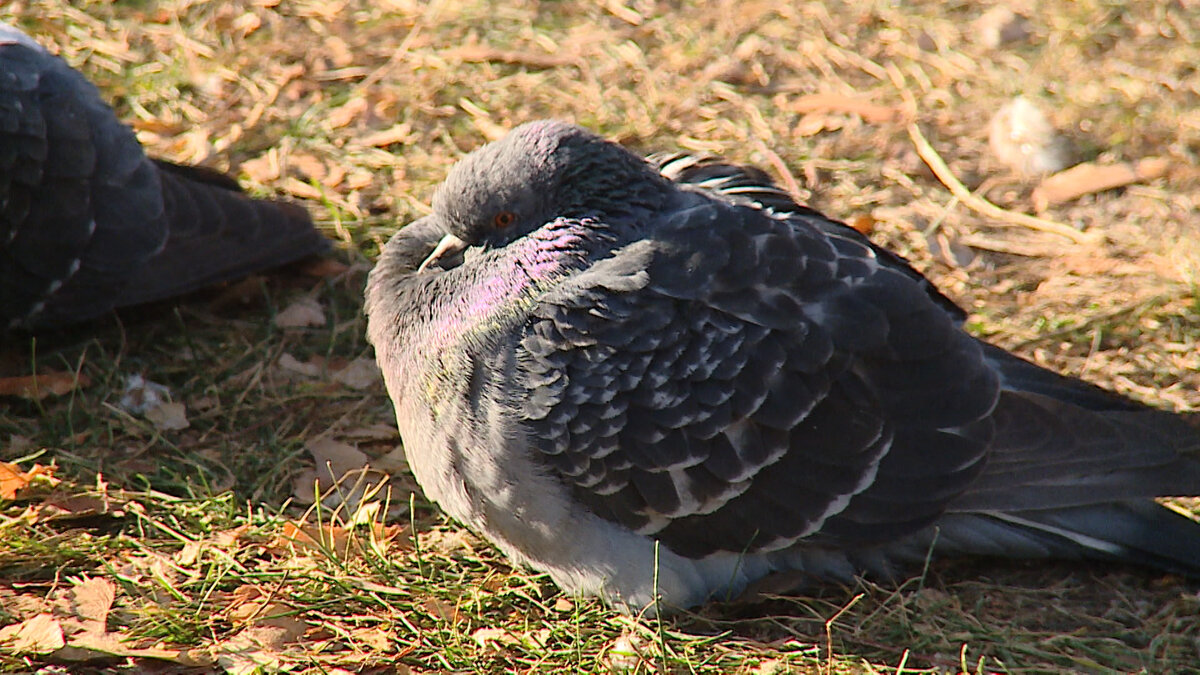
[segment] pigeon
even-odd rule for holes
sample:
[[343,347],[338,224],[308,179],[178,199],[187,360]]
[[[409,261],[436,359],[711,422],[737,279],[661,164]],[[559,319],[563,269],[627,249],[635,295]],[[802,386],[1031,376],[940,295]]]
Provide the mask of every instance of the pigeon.
[[1200,576],[1200,523],[1156,503],[1154,497],[1200,495],[1200,433],[1193,418],[1154,409],[1082,381],[1058,375],[969,335],[962,327],[965,313],[900,257],[789,197],[757,170],[679,155],[645,158],[572,124],[540,120],[519,127],[460,160],[434,195],[432,213],[400,229],[384,248],[365,288],[368,332],[387,385],[410,468],[427,496],[517,562],[545,572],[562,588],[632,612],[667,613],[730,597],[779,576],[845,584],[860,574],[895,580],[932,554],[1127,561],[1182,575]]
[[329,243],[314,227],[307,210],[299,205],[249,198],[232,178],[211,170],[147,158],[131,129],[121,123],[90,82],[18,29],[0,23],[0,330],[56,328],[89,320],[115,308],[161,300],[326,251]]

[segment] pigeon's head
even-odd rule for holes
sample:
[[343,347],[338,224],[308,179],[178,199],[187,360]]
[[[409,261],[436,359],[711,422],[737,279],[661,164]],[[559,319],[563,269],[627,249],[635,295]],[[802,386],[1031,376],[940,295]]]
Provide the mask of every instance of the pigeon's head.
[[421,270],[443,256],[470,246],[502,247],[560,217],[612,216],[640,206],[653,206],[666,188],[666,182],[637,155],[582,128],[557,121],[537,121],[520,126],[501,139],[474,151],[456,165],[434,195],[432,216],[447,234]]

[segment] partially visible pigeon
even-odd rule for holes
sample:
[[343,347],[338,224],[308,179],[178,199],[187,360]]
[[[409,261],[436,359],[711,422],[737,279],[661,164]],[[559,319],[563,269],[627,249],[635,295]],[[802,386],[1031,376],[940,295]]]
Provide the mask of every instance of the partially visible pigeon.
[[546,572],[567,591],[597,595],[635,612],[652,604],[657,593],[665,610],[730,596],[773,572],[795,571],[816,578],[846,580],[858,572],[892,576],[930,552],[1129,561],[1200,577],[1200,524],[1153,502],[1156,495],[1200,495],[1200,432],[1183,417],[1152,409],[1075,379],[1062,377],[970,337],[959,327],[964,314],[900,258],[876,247],[858,233],[792,201],[756,171],[675,156],[649,162],[574,125],[535,121],[461,160],[435,195],[433,213],[397,232],[367,282],[368,330],[391,395],[410,466],[428,496],[516,560]]
[[17,29],[0,23],[0,331],[10,328],[48,328],[84,321],[118,307],[164,299],[328,250],[328,242],[315,230],[306,209],[297,205],[248,198],[232,178],[209,170],[148,159],[130,129],[121,124],[90,82]]

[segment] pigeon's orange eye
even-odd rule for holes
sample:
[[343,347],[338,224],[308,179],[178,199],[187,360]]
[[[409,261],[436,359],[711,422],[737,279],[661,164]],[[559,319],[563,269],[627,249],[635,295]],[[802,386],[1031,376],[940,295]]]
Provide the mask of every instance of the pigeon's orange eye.
[[501,211],[494,216],[493,223],[496,228],[502,229],[508,227],[516,220],[516,215],[509,211]]

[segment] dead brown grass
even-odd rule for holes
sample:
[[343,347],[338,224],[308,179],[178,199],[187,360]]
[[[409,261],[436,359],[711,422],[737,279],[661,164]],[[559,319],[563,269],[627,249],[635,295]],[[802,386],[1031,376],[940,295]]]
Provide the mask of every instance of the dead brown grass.
[[[395,445],[388,402],[379,384],[357,389],[334,377],[356,358],[369,358],[360,309],[364,272],[385,238],[424,210],[434,187],[460,155],[522,121],[549,116],[574,120],[646,151],[686,147],[766,167],[818,209],[871,228],[873,239],[908,257],[969,311],[971,330],[1039,362],[1166,408],[1200,411],[1200,172],[1200,8],[1191,0],[1166,3],[1014,2],[1031,21],[1028,38],[997,48],[984,47],[972,22],[986,9],[972,3],[782,3],[769,0],[545,2],[375,0],[108,3],[17,0],[0,8],[0,20],[15,21],[90,77],[155,155],[232,170],[254,189],[304,199],[351,264],[347,273],[275,277],[171,307],[151,308],[5,350],[4,372],[28,373],[30,366],[88,375],[92,384],[61,397],[0,402],[0,460],[44,451],[82,493],[99,471],[112,484],[173,497],[143,497],[151,515],[0,525],[0,608],[13,621],[29,618],[12,597],[55,597],[59,576],[85,573],[118,580],[114,629],[216,654],[232,654],[257,618],[223,613],[206,622],[212,593],[282,597],[306,625],[274,625],[308,637],[270,652],[292,670],[409,668],[413,672],[580,672],[623,668],[613,652],[630,651],[628,672],[898,672],[898,668],[978,672],[1169,672],[1193,668],[1200,634],[1195,586],[1136,570],[1058,565],[942,563],[899,591],[867,585],[745,607],[718,606],[659,628],[629,623],[592,603],[560,604],[546,580],[513,572],[478,542],[399,550],[346,565],[335,556],[300,569],[312,582],[296,586],[286,559],[262,548],[282,525],[272,515],[313,461],[304,444],[323,434],[380,457]],[[906,128],[914,122],[957,179],[975,194],[1013,213],[1030,213],[1035,180],[1013,176],[990,156],[986,128],[990,115],[1017,93],[1039,102],[1087,159],[1108,162],[1166,158],[1163,177],[1067,202],[1038,215],[1091,235],[1081,244],[966,208],[925,166]],[[189,429],[166,432],[115,407],[123,375],[134,371],[167,385],[188,410]],[[222,568],[177,556],[182,543],[148,524],[155,521],[195,542],[248,523],[256,531],[216,546],[238,564]],[[129,551],[168,556],[173,589],[152,593],[124,567]],[[267,320],[302,296],[315,297],[327,318],[323,327],[280,328]],[[423,538],[444,532],[435,513],[418,500],[412,519]],[[32,668],[42,658],[9,650],[2,663],[8,669]],[[221,516],[189,511],[171,500],[196,500]]]

